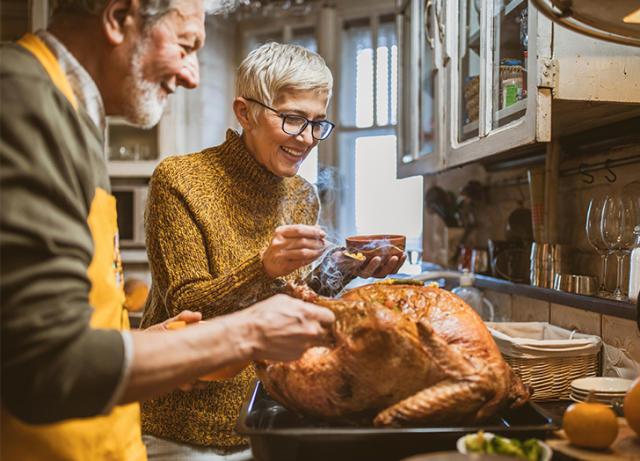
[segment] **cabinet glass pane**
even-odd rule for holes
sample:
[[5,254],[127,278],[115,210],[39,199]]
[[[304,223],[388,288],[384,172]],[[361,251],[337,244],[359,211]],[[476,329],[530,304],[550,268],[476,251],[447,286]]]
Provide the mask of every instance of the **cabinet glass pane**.
[[479,79],[480,69],[480,15],[483,2],[479,0],[459,0],[459,31],[459,80],[458,84],[460,97],[458,137],[459,142],[478,136],[478,120],[480,105]]
[[528,52],[528,13],[526,0],[497,0],[494,18],[494,30],[493,83],[492,87],[493,107],[492,127],[497,128],[521,117],[525,114],[527,93],[526,80],[526,71]]

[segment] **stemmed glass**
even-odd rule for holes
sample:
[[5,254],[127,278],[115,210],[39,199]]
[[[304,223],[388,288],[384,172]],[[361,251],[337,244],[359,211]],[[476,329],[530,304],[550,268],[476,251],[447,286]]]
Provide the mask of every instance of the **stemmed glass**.
[[599,255],[601,259],[601,269],[600,286],[597,294],[601,297],[609,297],[611,293],[606,288],[607,261],[610,252],[602,237],[601,226],[602,212],[605,201],[605,197],[599,197],[590,200],[587,213],[586,224],[586,235],[589,243]]
[[608,195],[605,199],[604,205],[602,211],[601,228],[602,238],[607,247],[616,255],[617,261],[617,275],[616,288],[612,295],[612,298],[620,301],[628,301],[628,298],[621,289],[623,262],[624,255],[629,251],[634,239],[633,231],[635,222],[635,213],[633,200],[627,195],[616,196],[612,195]]

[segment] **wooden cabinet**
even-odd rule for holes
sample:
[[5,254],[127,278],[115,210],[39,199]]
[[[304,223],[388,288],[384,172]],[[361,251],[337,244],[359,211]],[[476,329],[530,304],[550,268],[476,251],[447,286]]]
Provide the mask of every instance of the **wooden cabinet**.
[[[403,60],[401,68],[398,172],[401,177],[432,173],[539,143],[550,142],[552,138],[575,133],[640,115],[640,85],[634,76],[640,75],[640,49],[606,42],[581,35],[554,24],[534,9],[527,0],[492,1],[472,0],[406,0],[398,2],[398,27],[400,52]],[[426,133],[433,142],[426,148]]]

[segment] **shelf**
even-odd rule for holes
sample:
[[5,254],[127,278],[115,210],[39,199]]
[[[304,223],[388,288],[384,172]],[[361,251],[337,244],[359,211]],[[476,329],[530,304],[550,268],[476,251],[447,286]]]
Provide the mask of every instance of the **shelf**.
[[477,287],[519,296],[527,297],[541,300],[556,304],[560,304],[602,314],[614,316],[631,320],[637,320],[638,315],[636,306],[631,303],[623,302],[591,296],[580,295],[557,290],[510,282],[506,280],[480,275],[476,275],[475,284]]
[[108,119],[108,125],[111,126],[127,126],[136,128],[140,128],[139,127],[133,124],[128,122],[127,120],[122,117],[118,116],[109,116]]
[[152,161],[111,161],[107,162],[107,169],[110,177],[121,177],[125,178],[144,177],[150,177],[158,163],[158,161],[154,160]]
[[124,264],[140,263],[147,264],[148,262],[146,251],[144,248],[121,248],[120,251],[121,257]]
[[[526,109],[527,103],[526,98],[514,103],[506,108],[496,111],[496,120],[500,121],[517,113]],[[478,129],[478,121],[476,120],[463,126],[462,130],[463,134],[467,135]]]

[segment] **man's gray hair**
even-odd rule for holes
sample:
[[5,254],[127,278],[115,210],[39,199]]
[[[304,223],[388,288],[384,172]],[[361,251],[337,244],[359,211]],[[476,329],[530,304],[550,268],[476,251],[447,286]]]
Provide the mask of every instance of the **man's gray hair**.
[[[98,15],[105,6],[108,0],[51,0],[51,10],[53,14],[63,11],[71,11],[82,12],[93,15]],[[177,0],[140,0],[141,14],[146,25],[153,22],[170,11]],[[203,2],[205,11],[210,14],[220,14],[231,11],[236,8],[238,4],[245,0],[200,0]]]

